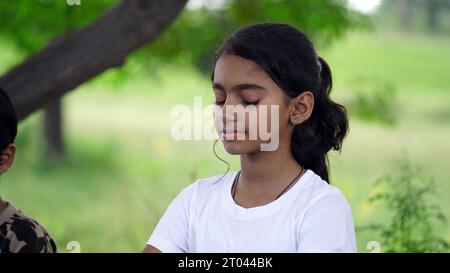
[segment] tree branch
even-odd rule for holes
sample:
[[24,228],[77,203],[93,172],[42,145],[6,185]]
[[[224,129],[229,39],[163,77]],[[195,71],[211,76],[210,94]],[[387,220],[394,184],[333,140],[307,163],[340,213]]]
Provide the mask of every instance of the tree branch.
[[182,10],[188,0],[121,0],[117,5],[109,9],[95,21],[86,27],[73,31],[51,41],[40,51],[28,58],[20,64],[12,69],[0,78],[0,85],[8,92],[17,110],[19,119],[23,119],[33,112],[68,92],[111,67],[121,66],[125,61],[128,54],[138,48],[153,40],[164,31]]

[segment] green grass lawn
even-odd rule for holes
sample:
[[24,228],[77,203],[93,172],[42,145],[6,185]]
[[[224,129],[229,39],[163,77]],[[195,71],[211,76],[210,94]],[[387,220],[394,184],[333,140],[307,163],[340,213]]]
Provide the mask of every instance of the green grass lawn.
[[[84,85],[64,99],[66,148],[67,158],[65,162],[54,165],[45,163],[42,135],[40,124],[41,114],[37,113],[21,124],[17,141],[18,153],[14,167],[0,179],[0,194],[41,222],[55,238],[61,252],[65,252],[67,242],[79,241],[83,252],[140,252],[163,211],[178,192],[197,178],[223,173],[227,167],[213,156],[212,142],[202,141],[176,142],[170,136],[171,108],[178,103],[193,105],[193,96],[203,96],[205,103],[213,100],[208,79],[191,69],[168,66],[158,70],[158,75],[146,78],[137,76],[118,86],[104,84],[114,77],[114,72],[109,72],[94,82]],[[366,79],[373,85],[389,82],[397,92],[395,113],[397,122],[395,126],[365,122],[352,115],[350,132],[341,154],[332,153],[330,157],[332,182],[342,190],[350,202],[357,226],[386,222],[389,216],[388,212],[367,202],[374,180],[396,169],[395,164],[406,153],[410,160],[421,165],[435,179],[439,194],[437,201],[450,221],[450,186],[449,182],[450,126],[450,38],[415,37],[390,34],[352,34],[347,38],[319,52],[330,63],[335,75],[335,88],[332,96],[338,101],[345,101],[352,97],[356,82]],[[359,251],[366,251],[366,243],[379,239],[377,234],[360,231],[357,235]],[[233,169],[239,168],[238,158],[227,155],[221,145],[217,145],[219,153],[231,163]],[[437,227],[440,235],[450,240],[449,228]]]

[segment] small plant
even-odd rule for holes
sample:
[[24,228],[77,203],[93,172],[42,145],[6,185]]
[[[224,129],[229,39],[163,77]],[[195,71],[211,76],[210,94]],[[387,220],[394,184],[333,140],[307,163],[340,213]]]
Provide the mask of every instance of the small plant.
[[381,238],[382,252],[442,252],[449,251],[450,247],[448,242],[438,236],[433,228],[438,223],[445,225],[446,221],[445,217],[438,205],[431,202],[431,197],[436,195],[435,187],[433,179],[425,175],[423,170],[419,167],[412,167],[409,161],[405,159],[401,162],[400,167],[398,172],[384,177],[376,181],[375,186],[380,186],[383,190],[375,194],[369,198],[369,202],[383,202],[392,215],[390,222],[387,226],[375,225],[371,229],[380,232]]

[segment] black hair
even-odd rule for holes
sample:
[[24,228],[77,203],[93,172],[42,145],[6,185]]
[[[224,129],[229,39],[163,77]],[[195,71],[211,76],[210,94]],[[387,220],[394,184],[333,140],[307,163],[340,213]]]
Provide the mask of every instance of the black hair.
[[290,98],[294,98],[305,91],[311,91],[314,96],[314,108],[309,119],[295,127],[291,139],[291,151],[296,161],[304,167],[313,171],[329,184],[329,174],[327,152],[332,149],[340,151],[342,147],[342,143],[348,131],[348,120],[345,107],[332,101],[329,96],[332,88],[332,77],[330,68],[323,58],[318,56],[311,41],[304,33],[296,28],[286,24],[270,23],[260,23],[242,28],[230,36],[216,53],[212,74],[213,79],[215,64],[222,54],[228,54],[235,55],[253,61],[263,69],[271,78]]
[[0,151],[2,151],[10,144],[14,143],[17,133],[17,117],[15,109],[9,97],[5,91],[0,87]]

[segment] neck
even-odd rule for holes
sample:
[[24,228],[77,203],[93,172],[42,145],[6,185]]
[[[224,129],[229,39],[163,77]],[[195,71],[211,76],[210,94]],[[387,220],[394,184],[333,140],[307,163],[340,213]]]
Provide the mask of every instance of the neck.
[[238,187],[242,194],[256,198],[260,197],[267,199],[272,199],[285,189],[294,178],[298,176],[302,168],[293,157],[289,145],[285,146],[280,145],[277,150],[269,152],[257,152],[257,153],[241,155],[241,172],[239,180]]

